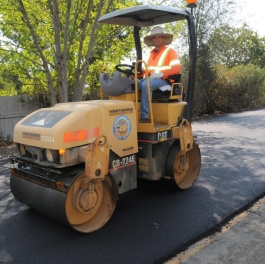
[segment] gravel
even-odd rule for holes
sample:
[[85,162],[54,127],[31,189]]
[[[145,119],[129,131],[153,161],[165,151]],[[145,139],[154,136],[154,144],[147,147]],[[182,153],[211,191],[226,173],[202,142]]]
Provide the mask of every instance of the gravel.
[[15,143],[10,143],[0,142],[0,159],[7,158],[10,156],[11,156],[18,153],[17,147]]

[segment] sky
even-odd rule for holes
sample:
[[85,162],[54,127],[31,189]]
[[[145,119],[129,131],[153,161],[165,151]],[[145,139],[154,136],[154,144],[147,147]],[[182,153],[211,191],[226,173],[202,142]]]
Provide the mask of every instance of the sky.
[[263,0],[236,0],[237,3],[242,7],[242,11],[240,12],[239,10],[237,11],[240,18],[241,19],[248,24],[250,28],[254,31],[258,32],[259,36],[261,37],[265,37],[265,1]]

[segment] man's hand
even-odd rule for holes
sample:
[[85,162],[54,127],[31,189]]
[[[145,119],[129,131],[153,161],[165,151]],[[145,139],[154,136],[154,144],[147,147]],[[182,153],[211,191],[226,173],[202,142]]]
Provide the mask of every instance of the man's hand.
[[159,79],[163,77],[164,75],[164,73],[162,72],[158,73],[154,73],[149,76],[149,78],[154,79]]

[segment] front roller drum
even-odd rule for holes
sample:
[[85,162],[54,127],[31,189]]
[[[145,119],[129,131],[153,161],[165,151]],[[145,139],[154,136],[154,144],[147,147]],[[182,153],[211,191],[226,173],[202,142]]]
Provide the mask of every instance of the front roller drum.
[[103,181],[96,183],[92,181],[88,182],[88,178],[84,177],[84,171],[75,177],[67,192],[62,192],[30,181],[16,175],[11,175],[10,182],[11,190],[14,196],[21,202],[26,204],[33,209],[62,223],[69,225],[79,232],[88,233],[96,231],[106,224],[110,218],[115,208],[117,199],[117,189],[114,181],[111,175],[106,176]]
[[195,143],[193,144],[193,148],[184,154],[180,152],[180,148],[178,143],[172,146],[169,151],[167,156],[166,167],[166,175],[167,175],[174,179],[177,185],[181,189],[188,189],[194,184],[198,177],[201,165],[201,156],[199,146]]

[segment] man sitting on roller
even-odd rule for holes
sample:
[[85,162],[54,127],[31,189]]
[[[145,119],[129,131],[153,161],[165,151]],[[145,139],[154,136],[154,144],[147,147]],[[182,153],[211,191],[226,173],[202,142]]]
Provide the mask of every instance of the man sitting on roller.
[[[147,65],[148,69],[142,72],[144,75],[146,71],[148,71],[150,83],[150,88],[151,92],[165,85],[171,84],[175,81],[169,78],[170,75],[180,74],[182,67],[178,58],[177,52],[173,49],[165,46],[170,44],[173,39],[173,35],[164,32],[162,28],[157,26],[151,30],[151,34],[145,37],[144,38],[144,43],[148,46],[154,46],[154,49],[150,53],[149,60],[148,58]],[[147,81],[144,77],[143,79],[138,80],[138,87],[141,92],[140,121],[142,123],[150,123],[149,114],[149,109]]]

